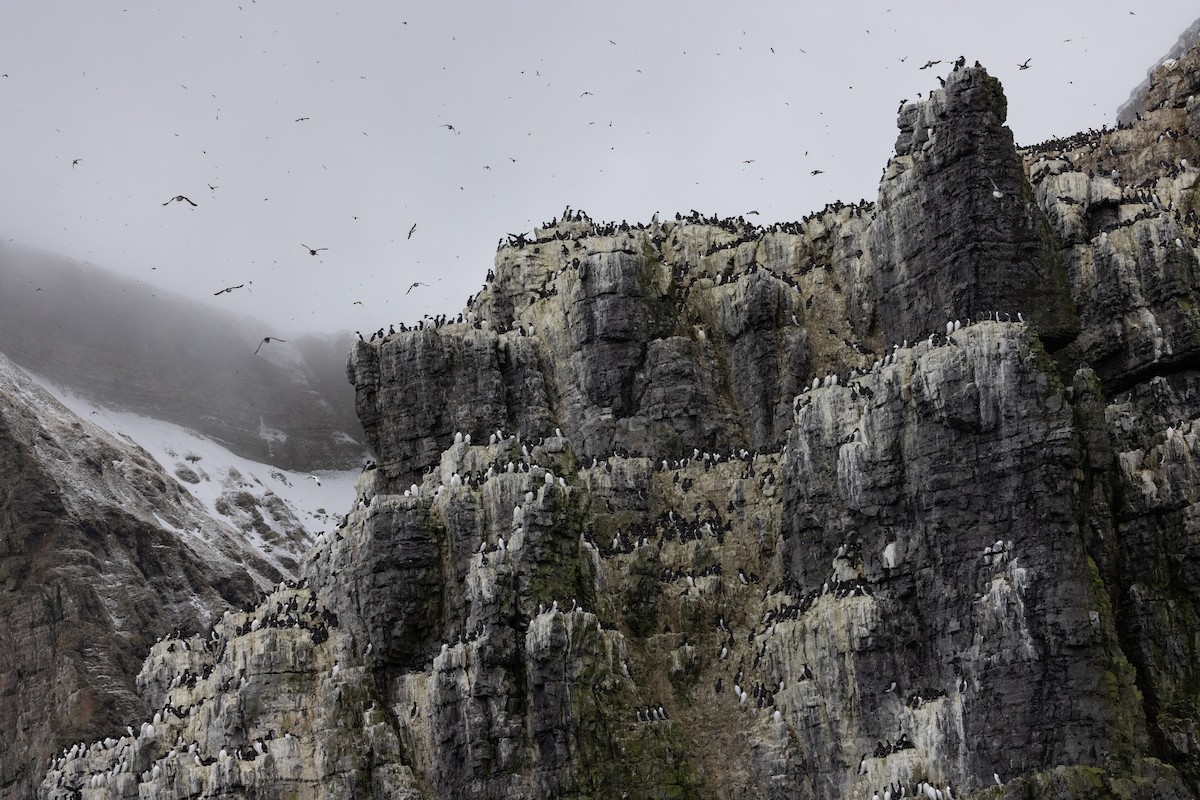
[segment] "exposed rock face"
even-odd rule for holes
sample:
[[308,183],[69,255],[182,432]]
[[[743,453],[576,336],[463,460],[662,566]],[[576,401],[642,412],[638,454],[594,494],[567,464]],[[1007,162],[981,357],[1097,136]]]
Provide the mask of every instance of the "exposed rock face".
[[0,739],[0,797],[31,797],[47,755],[63,743],[97,737],[144,713],[146,706],[134,691],[133,674],[156,633],[178,628],[197,631],[231,603],[252,602],[259,585],[279,578],[279,568],[247,547],[239,532],[214,522],[147,453],[74,416],[1,355],[0,360],[0,491],[0,714],[5,730]]
[[998,81],[978,68],[955,70],[928,101],[908,104],[900,112],[896,152],[883,178],[871,241],[879,318],[888,341],[915,340],[941,328],[948,319],[978,319],[998,311],[1015,317],[1020,311],[1050,347],[1072,339],[1079,329],[1054,236],[1032,197],[1010,130],[1003,126],[1008,106]]
[[901,136],[875,206],[833,206],[800,222],[760,229],[739,220],[674,219],[641,226],[597,225],[574,213],[500,249],[494,277],[459,319],[355,345],[349,366],[361,419],[380,461],[359,479],[359,499],[343,526],[321,537],[305,559],[303,584],[281,585],[253,611],[228,614],[207,636],[155,645],[137,680],[147,704],[162,711],[129,735],[62,754],[44,778],[40,796],[143,797],[870,797],[890,786],[925,796],[1093,798],[1195,797],[1200,790],[1199,585],[1200,375],[1195,368],[1196,141],[1184,132],[1186,105],[1171,101],[1133,126],[1016,151],[1003,125],[1004,95],[981,68],[954,71],[943,90],[901,112]]
[[869,293],[862,288],[863,264],[851,247],[864,228],[861,206],[834,208],[817,217],[765,233],[741,221],[727,226],[670,221],[644,229],[592,229],[576,238],[570,223],[541,231],[544,243],[502,250],[497,259],[497,278],[466,313],[483,323],[453,325],[388,337],[379,346],[357,343],[349,367],[362,423],[388,477],[406,484],[431,462],[456,429],[487,437],[498,428],[545,436],[560,427],[586,457],[618,450],[677,457],[696,448],[722,450],[737,446],[778,450],[790,425],[790,402],[816,366],[829,372],[869,367],[874,339],[847,322],[856,317],[870,327]]

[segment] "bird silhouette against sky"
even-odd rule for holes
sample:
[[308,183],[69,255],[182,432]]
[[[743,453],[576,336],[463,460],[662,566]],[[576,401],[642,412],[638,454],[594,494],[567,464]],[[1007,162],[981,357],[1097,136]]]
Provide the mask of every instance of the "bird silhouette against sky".
[[263,338],[256,349],[253,354],[257,354],[263,345],[269,343],[273,341],[282,342],[288,341],[277,337],[268,336]]

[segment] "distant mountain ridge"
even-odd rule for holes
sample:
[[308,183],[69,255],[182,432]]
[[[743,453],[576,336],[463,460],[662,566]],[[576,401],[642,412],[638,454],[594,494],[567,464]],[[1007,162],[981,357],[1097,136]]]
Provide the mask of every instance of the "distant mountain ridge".
[[[195,301],[104,270],[56,255],[0,244],[0,351],[29,369],[104,404],[192,427],[241,455],[289,469],[308,470],[345,468],[361,464],[366,447],[343,370],[350,337],[320,334],[291,335],[270,329],[252,318],[216,310]],[[254,354],[263,336],[283,334],[287,342],[273,341]]]

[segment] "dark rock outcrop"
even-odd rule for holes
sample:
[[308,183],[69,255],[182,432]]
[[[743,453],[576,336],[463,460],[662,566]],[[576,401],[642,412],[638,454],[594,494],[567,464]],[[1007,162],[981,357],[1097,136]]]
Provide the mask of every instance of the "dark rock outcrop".
[[1033,199],[1011,132],[1004,124],[1008,105],[998,81],[978,67],[951,71],[944,88],[924,102],[910,103],[901,109],[896,153],[884,175],[871,237],[878,313],[887,342],[912,341],[943,328],[948,320],[978,319],[999,312],[1015,319],[1019,313],[1034,326],[1050,348],[1073,339],[1079,327],[1054,234]]

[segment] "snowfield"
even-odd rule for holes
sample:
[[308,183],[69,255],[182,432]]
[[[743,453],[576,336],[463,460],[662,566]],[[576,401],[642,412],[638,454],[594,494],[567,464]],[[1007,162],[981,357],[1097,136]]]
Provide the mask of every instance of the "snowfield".
[[[282,568],[299,562],[302,553],[322,531],[335,527],[343,515],[350,511],[356,496],[355,486],[360,470],[298,473],[238,456],[220,444],[180,425],[100,406],[35,374],[34,380],[77,416],[148,452],[185,492],[193,496],[214,520],[228,524],[244,534],[248,545]],[[159,518],[162,528],[185,533],[166,520]],[[265,439],[279,433],[265,428]]]

